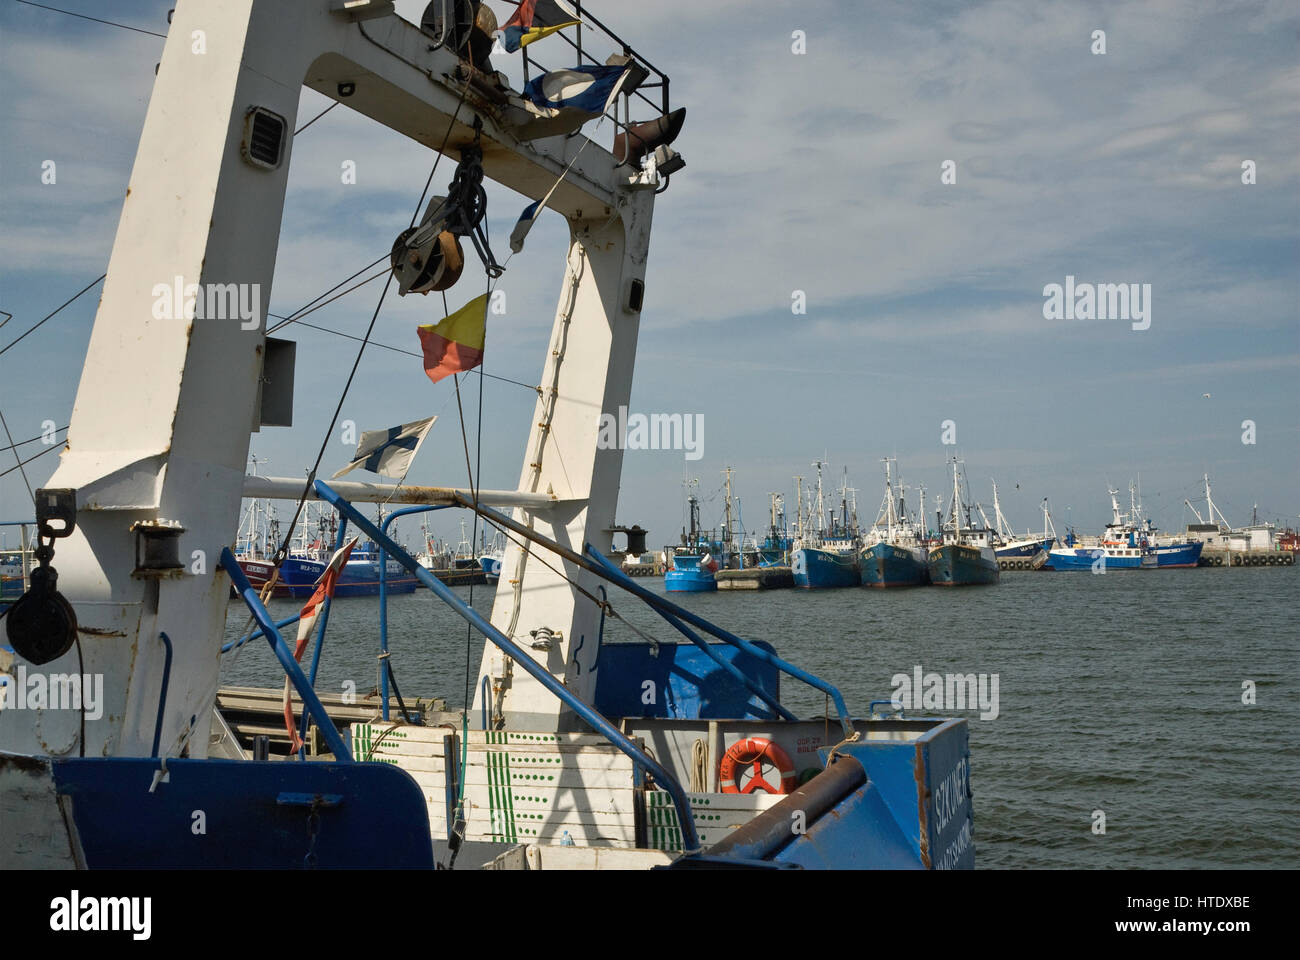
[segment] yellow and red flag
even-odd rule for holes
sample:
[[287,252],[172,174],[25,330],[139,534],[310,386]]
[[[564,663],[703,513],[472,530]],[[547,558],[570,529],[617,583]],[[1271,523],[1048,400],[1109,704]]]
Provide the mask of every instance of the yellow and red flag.
[[435,325],[420,325],[417,330],[423,348],[425,372],[435,384],[450,375],[472,369],[482,363],[485,340],[486,313],[489,295],[484,294],[470,302]]

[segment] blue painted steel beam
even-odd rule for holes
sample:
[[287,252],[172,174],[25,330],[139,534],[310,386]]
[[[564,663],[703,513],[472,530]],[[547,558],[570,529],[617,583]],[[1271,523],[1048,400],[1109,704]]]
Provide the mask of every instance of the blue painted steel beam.
[[405,551],[319,478],[314,484],[318,495],[350,518],[355,525],[390,553],[422,583],[497,646],[580,717],[651,774],[672,797],[679,821],[686,854],[699,852],[700,845],[688,799],[679,782],[662,766],[634,744],[596,710],[575,695],[520,647],[464,602]]
[[[786,708],[775,698],[756,684],[732,663],[726,660],[714,650],[710,644],[684,624],[680,619],[664,610],[653,608],[671,625],[695,644],[730,676],[755,695],[782,718],[788,721],[796,721],[797,717]],[[615,583],[625,587],[632,582],[629,577],[598,552],[592,552],[596,562],[609,572]]]
[[348,762],[352,759],[350,751],[312,688],[293,655],[284,642],[269,613],[227,546],[222,548],[221,563],[260,626],[272,649],[307,707],[320,725],[328,746],[337,759]]

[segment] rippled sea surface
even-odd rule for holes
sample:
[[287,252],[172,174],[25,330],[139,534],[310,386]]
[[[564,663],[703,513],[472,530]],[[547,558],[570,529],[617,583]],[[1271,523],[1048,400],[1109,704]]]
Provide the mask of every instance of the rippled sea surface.
[[[839,685],[854,715],[866,715],[869,701],[890,697],[892,675],[914,671],[998,675],[997,719],[980,720],[978,710],[960,713],[969,720],[978,867],[1116,868],[1295,867],[1300,857],[1300,649],[1296,621],[1300,567],[1119,572],[1103,575],[1008,572],[997,586],[950,589],[727,592],[672,596],[678,602],[747,638],[770,641],[782,656]],[[465,702],[466,634],[464,622],[424,589],[391,599],[387,619],[395,673],[404,697],[444,696],[453,709]],[[364,597],[338,601],[333,608],[317,687],[336,692],[349,680],[363,693],[374,687],[378,602]],[[276,686],[283,676],[264,642],[257,641],[223,669],[223,683]],[[631,597],[610,596],[621,614],[659,640],[677,639],[665,624]],[[785,677],[781,698],[800,717],[824,714],[823,695]],[[227,635],[236,638],[247,619],[242,604],[231,602]],[[488,614],[494,587],[476,587],[473,606]],[[476,676],[484,641],[475,637],[469,649],[469,676]],[[281,620],[296,611],[293,602],[274,602],[272,612]],[[615,623],[607,628],[606,641],[635,639]],[[1255,704],[1243,705],[1243,683],[1253,683]],[[1095,810],[1105,813],[1105,834],[1094,833]],[[640,581],[662,592],[661,580]]]

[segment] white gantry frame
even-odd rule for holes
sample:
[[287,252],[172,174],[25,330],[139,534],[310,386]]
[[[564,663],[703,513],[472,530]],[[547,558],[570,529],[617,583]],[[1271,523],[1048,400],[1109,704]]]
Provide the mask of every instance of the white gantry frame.
[[[536,200],[562,178],[547,204],[569,220],[571,237],[555,323],[521,472],[515,518],[578,551],[587,541],[607,550],[621,471],[622,449],[597,449],[600,416],[628,403],[639,324],[630,289],[644,278],[656,182],[633,176],[605,149],[577,135],[520,143],[472,89],[462,105],[457,56],[396,15],[356,22],[332,0],[178,0],[138,147],[59,469],[47,487],[77,489],[77,530],[55,546],[60,588],[76,609],[85,668],[79,668],[76,649],[39,670],[59,674],[103,674],[102,715],[86,718],[85,756],[150,754],[162,684],[165,631],[175,646],[160,751],[205,756],[228,601],[229,578],[216,568],[220,551],[236,537],[251,430],[256,426],[265,347],[265,314],[257,322],[154,314],[157,284],[257,284],[262,312],[269,300],[301,89],[305,85],[435,150],[444,140],[451,160],[474,138],[473,117],[481,115],[485,176]],[[598,610],[551,566],[595,591],[589,577],[552,556],[528,558],[512,543],[506,551],[492,622],[528,646],[531,631],[547,627],[555,639],[535,657],[581,697],[593,696]],[[508,724],[518,729],[561,729],[571,723],[553,697],[489,646],[482,660]],[[80,752],[80,710],[0,711],[0,751],[60,756]],[[161,519],[180,523],[183,574],[159,580],[134,577],[134,522]],[[246,114],[256,106],[282,117],[287,128],[281,163],[271,170],[244,159]]]

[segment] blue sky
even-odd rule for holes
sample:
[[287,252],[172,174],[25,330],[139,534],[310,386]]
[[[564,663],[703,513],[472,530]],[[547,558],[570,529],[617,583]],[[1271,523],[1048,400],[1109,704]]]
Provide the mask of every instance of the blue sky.
[[[1163,528],[1180,528],[1208,470],[1219,506],[1239,524],[1257,501],[1268,520],[1300,515],[1300,242],[1300,16],[1289,2],[756,3],[667,1],[646,5],[607,3],[597,14],[672,77],[673,104],[689,107],[679,147],[688,164],[657,203],[632,411],[704,414],[704,458],[686,465],[679,452],[627,452],[619,520],[649,527],[653,545],[671,540],[682,521],[682,472],[700,479],[707,523],[717,523],[722,467],[732,465],[748,526],[762,523],[769,491],[787,491],[825,453],[834,479],[846,465],[863,513],[873,514],[881,489],[880,456],[897,456],[906,480],[940,492],[945,478],[941,423],[951,418],[976,496],[988,504],[992,476],[1017,527],[1038,524],[1037,502],[1050,496],[1057,524],[1094,532],[1108,519],[1107,484],[1123,489],[1140,474],[1147,510]],[[0,108],[0,309],[13,313],[1,345],[105,270],[163,40],[0,0],[0,67],[8,94]],[[337,109],[302,133],[296,143],[270,310],[285,315],[386,250],[408,219],[433,157],[366,119]],[[371,348],[342,415],[367,430],[440,414],[410,480],[464,484],[465,467],[451,381],[431,386],[415,358]],[[0,359],[0,405],[17,441],[37,435],[45,419],[68,423],[98,288]],[[567,231],[554,213],[543,218],[502,282],[509,309],[489,327],[486,371],[528,383],[537,382],[558,294]],[[299,344],[295,428],[263,430],[251,444],[271,474],[299,476],[311,465],[356,344],[312,330],[288,327]],[[1045,321],[1042,288],[1069,275],[1086,282],[1152,284],[1152,327],[1135,332],[1125,320]],[[484,397],[483,486],[513,487],[535,395],[490,379]],[[418,352],[414,326],[438,319],[432,299],[388,297],[376,329],[377,341]],[[163,33],[169,0],[56,0],[53,5]],[[376,283],[312,315],[310,322],[361,334],[380,290]],[[489,191],[489,221],[499,256],[524,199],[498,187]],[[0,477],[0,518],[31,516],[20,475]],[[53,472],[54,453],[27,467],[34,486]],[[333,472],[350,452],[335,442],[322,467]],[[305,92],[299,122],[328,104]],[[340,184],[341,161],[356,161],[358,183]],[[43,160],[57,161],[58,184],[41,184]],[[792,291],[807,293],[807,315],[791,314]],[[1241,184],[1241,161],[1256,162],[1257,184]],[[956,161],[957,184],[939,182],[943,161]],[[424,3],[399,0],[398,12],[417,20]],[[1089,52],[1096,29],[1106,31],[1106,55]],[[791,52],[794,30],[806,32],[807,54]],[[1256,422],[1256,444],[1240,442],[1245,419]],[[477,377],[466,398],[473,440]],[[470,297],[468,278],[451,301]]]

